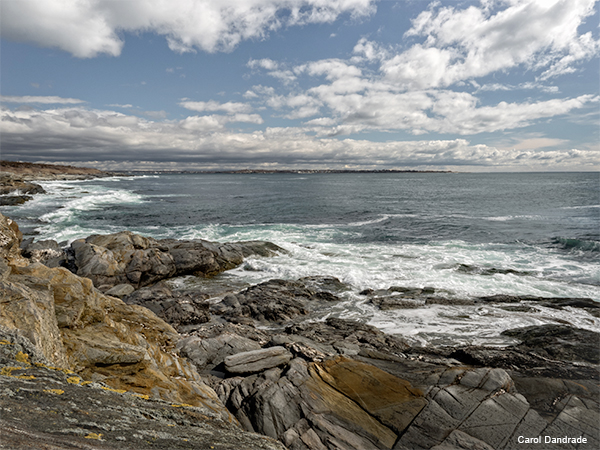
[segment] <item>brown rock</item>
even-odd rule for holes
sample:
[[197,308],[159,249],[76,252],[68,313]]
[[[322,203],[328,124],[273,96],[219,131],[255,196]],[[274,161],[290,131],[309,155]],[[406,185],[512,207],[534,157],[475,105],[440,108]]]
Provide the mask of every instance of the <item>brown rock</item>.
[[371,365],[342,357],[314,365],[315,375],[335,389],[354,401],[382,423],[389,427],[399,434],[404,430],[427,403],[423,396],[423,392],[413,387],[410,382],[398,378]]

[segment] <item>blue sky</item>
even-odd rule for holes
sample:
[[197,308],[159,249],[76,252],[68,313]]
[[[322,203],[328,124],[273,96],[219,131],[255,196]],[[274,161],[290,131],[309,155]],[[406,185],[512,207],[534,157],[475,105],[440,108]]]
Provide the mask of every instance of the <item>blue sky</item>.
[[258,168],[445,169],[467,171],[599,170],[599,127],[600,53],[598,1],[590,0],[377,1],[373,0],[181,0],[175,3],[156,0],[113,1],[1,0],[1,155],[3,159],[92,166],[104,169],[191,169],[200,170]]

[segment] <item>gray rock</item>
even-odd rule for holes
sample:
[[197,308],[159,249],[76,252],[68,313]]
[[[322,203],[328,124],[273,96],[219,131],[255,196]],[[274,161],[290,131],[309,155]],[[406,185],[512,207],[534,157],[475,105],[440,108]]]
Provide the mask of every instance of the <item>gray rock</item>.
[[134,304],[146,307],[175,328],[180,331],[185,328],[193,327],[210,321],[209,308],[206,298],[203,294],[185,294],[172,291],[164,282],[160,282],[152,286],[142,288],[123,297],[124,301],[129,304]]
[[15,206],[20,205],[24,203],[33,199],[33,197],[28,195],[0,195],[0,206]]
[[226,370],[231,373],[254,373],[263,371],[275,367],[286,364],[292,359],[292,354],[283,347],[275,347],[239,353],[225,358],[224,362]]
[[188,358],[196,367],[199,371],[204,372],[212,370],[224,361],[227,356],[255,350],[260,350],[261,346],[255,341],[231,333],[227,333],[216,337],[204,339],[196,336],[190,336],[180,341],[177,346],[177,349],[181,355]]
[[467,434],[459,430],[453,430],[450,434],[442,443],[431,448],[431,450],[493,450],[495,449],[486,443]]
[[211,312],[222,316],[232,322],[239,322],[250,323],[254,320],[261,322],[270,322],[280,324],[289,322],[296,318],[308,315],[310,311],[330,302],[340,301],[338,296],[326,290],[320,290],[314,287],[319,283],[312,279],[292,281],[274,279],[248,288],[234,295],[230,294],[225,297],[223,301],[213,307]]
[[129,284],[119,284],[106,291],[105,290],[105,294],[120,298],[122,298],[133,293],[135,290],[135,288]]
[[73,268],[78,275],[90,278],[96,287],[103,285],[113,286],[118,284],[127,283],[137,288],[151,285],[161,280],[180,275],[212,276],[235,267],[241,263],[244,257],[252,255],[271,255],[284,250],[271,243],[257,241],[221,244],[200,240],[188,241],[167,239],[159,240],[148,238],[126,231],[107,235],[95,235],[73,242],[71,246],[73,253]]

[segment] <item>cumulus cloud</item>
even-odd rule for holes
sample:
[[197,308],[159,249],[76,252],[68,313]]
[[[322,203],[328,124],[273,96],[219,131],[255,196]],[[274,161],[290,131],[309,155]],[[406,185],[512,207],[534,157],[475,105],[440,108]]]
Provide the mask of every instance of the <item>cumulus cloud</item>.
[[[309,62],[290,67],[271,59],[251,60],[248,65],[254,70],[293,73],[299,82],[286,94],[278,90],[253,89],[246,94],[247,98],[262,99],[266,105],[281,112],[282,117],[290,119],[307,119],[306,125],[313,126],[320,135],[337,135],[371,130],[386,131],[404,130],[416,135],[430,132],[469,135],[526,127],[540,120],[554,117],[591,106],[598,101],[598,95],[581,95],[577,97],[500,102],[483,104],[477,93],[523,89],[535,89],[544,93],[559,94],[559,87],[544,84],[544,80],[576,70],[577,63],[597,55],[600,46],[591,33],[579,34],[577,29],[593,12],[594,0],[507,0],[502,2],[486,1],[467,7],[443,6],[437,1],[415,18],[405,38],[422,40],[400,50],[391,46],[387,47],[366,38],[361,38],[354,47],[352,56],[347,59],[327,59]],[[537,79],[513,85],[497,83],[479,84],[476,79],[517,68],[537,74]],[[307,84],[312,86],[299,93],[297,86]],[[327,124],[328,129],[317,129]]]
[[[44,110],[1,110],[3,132],[1,136],[3,156],[9,159],[68,161],[111,160],[120,162],[120,168],[134,168],[144,161],[168,162],[172,168],[189,169],[191,162],[204,168],[245,167],[260,167],[266,164],[278,168],[301,167],[350,167],[354,168],[413,167],[445,168],[454,167],[517,168],[526,164],[528,168],[547,169],[560,162],[563,167],[593,168],[598,162],[598,152],[568,148],[562,151],[539,148],[532,142],[508,149],[501,149],[480,144],[473,144],[464,139],[374,142],[366,140],[319,137],[302,128],[270,128],[260,131],[242,133],[230,131],[223,127],[231,117],[217,115],[188,117],[180,121],[156,122],[111,111],[89,110],[78,107]],[[543,147],[553,142],[538,141],[537,145]]]
[[94,57],[100,54],[118,56],[123,48],[122,32],[150,31],[165,36],[171,49],[179,53],[201,50],[209,52],[231,51],[243,40],[265,38],[269,33],[282,27],[332,22],[341,15],[348,14],[352,17],[365,17],[375,12],[374,0],[179,0],[175,2],[167,2],[160,0],[130,0],[124,1],[102,0],[74,1],[50,0],[1,1],[0,28],[3,37],[14,40],[34,43],[44,47],[55,47],[82,58]]
[[430,9],[419,14],[412,22],[412,27],[404,36],[425,38],[424,42],[416,44],[406,51],[391,58],[383,64],[382,69],[389,80],[407,88],[447,87],[461,80],[481,77],[500,70],[506,70],[521,65],[535,69],[548,68],[540,77],[544,79],[573,71],[573,63],[588,59],[596,54],[600,47],[589,32],[580,36],[577,30],[586,18],[594,13],[595,0],[509,0],[505,9],[494,12],[490,6],[495,2],[482,2],[482,7],[472,6],[462,10],[452,7],[439,7],[435,2]]

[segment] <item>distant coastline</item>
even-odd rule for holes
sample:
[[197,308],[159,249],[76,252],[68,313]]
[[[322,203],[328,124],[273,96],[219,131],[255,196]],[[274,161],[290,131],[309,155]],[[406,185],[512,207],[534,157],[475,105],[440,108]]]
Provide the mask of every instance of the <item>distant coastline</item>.
[[401,173],[457,173],[453,171],[439,170],[380,169],[250,169],[228,170],[196,170],[192,171],[182,170],[159,170],[127,171],[104,171],[92,168],[63,165],[9,161],[1,160],[0,165],[0,172],[7,172],[28,180],[48,180],[62,178],[89,178],[127,175],[131,176],[153,174],[279,174],[363,174],[380,173],[384,174]]
[[282,169],[278,170],[264,169],[242,169],[238,170],[208,170],[204,171],[170,170],[159,170],[129,171],[117,172],[116,175],[121,175],[126,174],[132,176],[167,174],[196,175],[213,174],[230,174],[234,175],[241,174],[381,174],[404,173],[458,173],[453,171],[423,170],[378,169],[366,170],[359,169],[355,170],[349,169]]
[[115,176],[117,173],[104,171],[92,168],[68,166],[62,165],[33,163],[12,161],[0,160],[0,173],[7,173],[23,180],[39,180],[72,179],[84,179],[91,178]]

